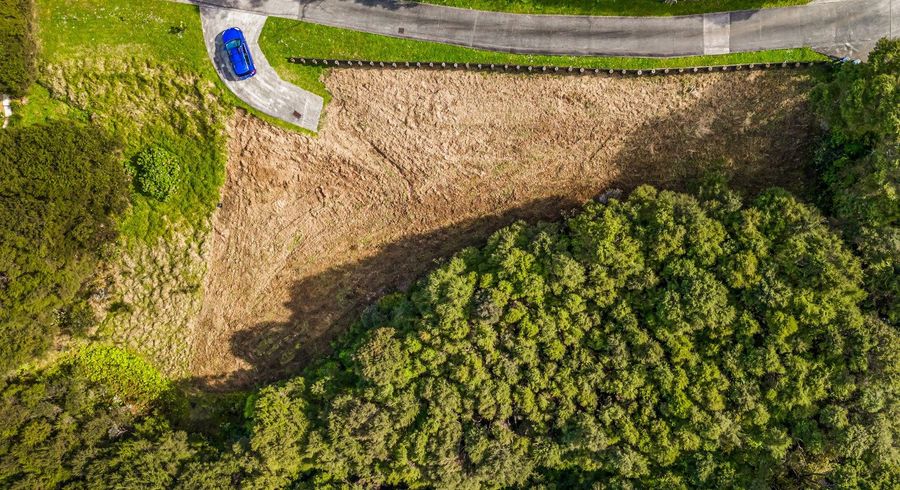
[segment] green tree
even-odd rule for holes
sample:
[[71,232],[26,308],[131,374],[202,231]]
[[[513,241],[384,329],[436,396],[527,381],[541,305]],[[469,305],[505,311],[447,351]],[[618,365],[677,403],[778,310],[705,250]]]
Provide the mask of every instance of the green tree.
[[66,123],[8,129],[0,133],[0,372],[5,372],[46,349],[59,329],[59,314],[62,308],[71,303],[117,233],[114,218],[127,207],[127,181],[121,165],[118,145],[94,126]]
[[868,62],[859,64],[843,64],[832,79],[819,85],[812,93],[812,98],[833,134],[844,141],[864,140],[870,142],[877,142],[887,135],[892,135],[895,139],[900,133],[900,89],[897,84],[900,80],[900,39],[883,38],[879,41],[869,56]]
[[817,167],[827,191],[828,208],[841,222],[845,235],[862,258],[866,273],[865,281],[871,304],[890,324],[900,324],[900,39],[881,39],[865,64],[843,64],[831,80],[822,83],[812,92],[812,101],[831,132],[820,153]]
[[15,97],[24,96],[35,79],[37,68],[36,60],[37,54],[36,38],[34,32],[34,5],[33,0],[0,0],[0,92]]
[[384,297],[338,346],[338,353],[301,377],[262,391],[255,403],[251,449],[260,462],[252,477],[256,485],[281,487],[296,484],[465,488],[597,483],[614,487],[753,488],[846,484],[881,486],[898,483],[898,382],[900,343],[897,331],[859,310],[864,296],[860,263],[823,224],[821,216],[782,191],[768,191],[748,205],[720,186],[710,186],[699,199],[642,186],[625,202],[591,203],[563,223],[528,226],[520,223],[496,232],[482,249],[464,249],[405,293]]

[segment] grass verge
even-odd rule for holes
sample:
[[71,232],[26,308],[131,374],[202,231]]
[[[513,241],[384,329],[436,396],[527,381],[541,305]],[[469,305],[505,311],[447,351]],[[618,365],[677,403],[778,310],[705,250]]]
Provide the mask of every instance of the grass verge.
[[670,58],[639,58],[523,55],[472,49],[453,45],[396,38],[329,27],[287,19],[268,18],[260,39],[260,44],[269,61],[282,78],[325,97],[326,103],[331,99],[321,79],[324,68],[297,65],[287,61],[290,57],[357,59],[380,61],[415,61],[498,64],[526,64],[585,68],[630,69],[676,68],[703,65],[723,65],[749,63],[780,63],[786,61],[802,62],[825,60],[826,57],[806,48],[717,55]]
[[520,13],[615,16],[671,16],[778,7],[807,4],[809,0],[681,0],[671,4],[661,0],[421,0],[426,3],[471,9]]

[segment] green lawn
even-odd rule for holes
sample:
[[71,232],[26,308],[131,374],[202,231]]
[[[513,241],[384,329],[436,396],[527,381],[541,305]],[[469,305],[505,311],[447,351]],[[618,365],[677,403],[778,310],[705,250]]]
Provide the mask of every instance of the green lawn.
[[680,0],[670,5],[661,0],[420,0],[427,3],[472,9],[522,13],[580,15],[623,16],[667,16],[766,8],[806,4],[810,0]]
[[98,336],[136,349],[152,358],[169,373],[182,373],[187,367],[186,320],[190,305],[195,304],[202,284],[204,262],[198,252],[209,228],[209,218],[220,198],[220,187],[224,181],[227,152],[225,126],[234,106],[241,104],[223,85],[207,56],[197,7],[163,0],[36,0],[41,57],[38,83],[30,88],[25,100],[17,102],[13,124],[26,125],[50,121],[88,120],[104,128],[121,143],[123,166],[147,147],[162,147],[178,157],[181,169],[178,187],[164,202],[143,194],[132,186],[130,208],[118,223],[121,231],[120,248],[110,262],[116,285],[109,288],[108,314],[101,319]]
[[284,79],[326,97],[326,102],[330,96],[321,81],[323,68],[297,65],[286,61],[290,57],[353,59],[380,61],[414,61],[498,64],[527,64],[586,68],[631,69],[674,68],[703,65],[721,65],[745,63],[780,63],[786,61],[820,61],[828,58],[809,49],[794,49],[722,55],[673,58],[635,58],[522,55],[480,50],[444,44],[395,38],[329,27],[286,19],[272,17],[267,21],[260,39],[261,47],[272,65]]
[[39,33],[42,50],[40,87],[32,89],[28,104],[21,108],[23,124],[50,118],[68,118],[75,114],[84,115],[104,126],[124,144],[126,160],[148,146],[162,146],[180,157],[185,179],[177,192],[164,203],[134,191],[132,208],[122,224],[123,236],[149,243],[167,234],[172,224],[185,224],[192,228],[201,228],[218,200],[218,190],[224,178],[225,149],[224,126],[229,98],[206,55],[196,7],[159,0],[37,0]]

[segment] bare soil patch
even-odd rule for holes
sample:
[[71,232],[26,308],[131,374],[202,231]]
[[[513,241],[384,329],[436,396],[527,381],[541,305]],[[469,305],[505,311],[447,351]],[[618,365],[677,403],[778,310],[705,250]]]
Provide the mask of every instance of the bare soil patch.
[[193,328],[191,371],[201,385],[214,390],[240,387],[288,375],[326,351],[330,340],[345,329],[366,305],[386,293],[405,288],[439,259],[485,238],[491,232],[517,219],[552,219],[612,186],[628,189],[647,182],[663,188],[682,189],[710,168],[720,165],[732,176],[734,186],[750,193],[776,184],[804,194],[804,164],[809,159],[816,129],[804,103],[810,80],[804,72],[733,72],[679,77],[626,79],[579,76],[508,76],[459,72],[338,70],[325,80],[334,97],[323,129],[317,138],[286,132],[246,115],[237,115],[231,125],[230,158],[222,205],[214,219],[203,305]]

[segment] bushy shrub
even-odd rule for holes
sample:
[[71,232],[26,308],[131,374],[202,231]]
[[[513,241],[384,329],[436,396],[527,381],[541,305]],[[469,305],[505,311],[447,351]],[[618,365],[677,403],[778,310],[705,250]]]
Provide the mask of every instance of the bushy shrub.
[[157,147],[150,147],[140,153],[135,157],[133,170],[137,187],[140,192],[161,201],[166,201],[176,189],[181,177],[181,168],[177,157],[163,148]]
[[0,372],[5,372],[19,363],[45,350],[58,330],[59,310],[72,302],[83,283],[92,273],[107,246],[118,235],[114,217],[125,210],[128,202],[128,184],[122,168],[118,144],[97,127],[68,122],[9,129],[0,132]]
[[705,191],[716,195],[702,202],[685,195],[639,187],[625,202],[593,203],[563,223],[529,226],[519,223],[495,233],[483,248],[463,250],[406,293],[387,296],[357,326],[332,357],[300,378],[263,390],[255,403],[252,447],[263,468],[258,486],[287,487],[302,481],[321,487],[362,481],[366,487],[525,488],[554,479],[587,488],[706,488],[897,487],[900,342],[897,331],[860,311],[862,275],[858,261],[823,223],[821,215],[782,191],[769,191],[745,207],[738,197],[714,186]]
[[34,81],[36,74],[36,58],[37,50],[34,32],[34,9],[33,0],[0,0],[0,93],[6,93],[13,97],[23,96]]
[[59,310],[57,322],[61,331],[74,336],[81,336],[87,334],[89,330],[95,326],[97,321],[94,310],[87,300],[82,299],[74,301],[69,305]]
[[900,135],[900,39],[891,39],[885,38],[878,41],[867,62],[859,64],[845,63],[837,71],[832,79],[819,85],[813,90],[811,97],[818,111],[828,125],[831,132],[838,139],[845,142],[866,142],[874,144],[887,135],[896,138]]

